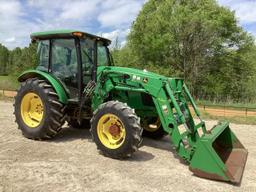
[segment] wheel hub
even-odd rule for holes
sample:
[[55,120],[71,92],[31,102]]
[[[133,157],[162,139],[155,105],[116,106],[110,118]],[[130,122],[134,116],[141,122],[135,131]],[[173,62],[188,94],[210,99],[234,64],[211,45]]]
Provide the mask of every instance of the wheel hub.
[[36,108],[35,108],[37,113],[40,114],[44,113],[43,112],[43,106],[41,104],[37,104]]
[[119,127],[115,124],[113,126],[112,124],[109,128],[109,133],[114,137],[118,136],[119,135],[121,131]]
[[44,107],[41,98],[37,94],[30,92],[31,93],[27,93],[22,99],[21,104],[21,116],[23,121],[28,127],[33,128],[37,127],[41,122],[43,118]]
[[116,149],[120,147],[123,143],[125,139],[126,133],[125,128],[120,118],[115,115],[109,113],[104,115],[99,119],[97,127],[97,132],[99,139],[104,146],[111,149]]

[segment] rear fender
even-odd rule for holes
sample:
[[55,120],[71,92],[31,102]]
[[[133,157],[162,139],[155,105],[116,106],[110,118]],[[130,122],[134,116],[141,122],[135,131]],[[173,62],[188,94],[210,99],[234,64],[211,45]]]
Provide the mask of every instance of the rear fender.
[[25,81],[30,78],[37,77],[39,77],[45,79],[52,85],[58,96],[61,103],[67,104],[68,99],[69,95],[68,90],[66,90],[63,84],[52,75],[48,73],[42,71],[36,70],[28,70],[24,72],[18,77],[18,81],[21,82]]

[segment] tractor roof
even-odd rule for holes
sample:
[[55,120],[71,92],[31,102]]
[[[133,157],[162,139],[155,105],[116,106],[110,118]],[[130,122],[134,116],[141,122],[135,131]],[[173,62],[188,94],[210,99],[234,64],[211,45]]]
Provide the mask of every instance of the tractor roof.
[[32,40],[43,39],[58,38],[63,37],[61,38],[76,37],[74,36],[80,37],[82,38],[87,36],[88,37],[95,38],[104,42],[108,44],[108,46],[111,42],[110,40],[105,38],[101,37],[91,34],[84,32],[83,32],[76,30],[51,30],[53,31],[48,31],[38,32],[32,33],[30,36]]

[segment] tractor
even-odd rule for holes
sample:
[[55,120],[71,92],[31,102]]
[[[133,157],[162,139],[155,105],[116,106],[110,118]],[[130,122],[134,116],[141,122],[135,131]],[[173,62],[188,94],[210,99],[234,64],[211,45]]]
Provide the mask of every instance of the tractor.
[[190,170],[199,177],[236,183],[240,183],[247,158],[247,151],[230,128],[229,123],[225,121],[220,122],[211,129],[207,129],[198,109],[183,79],[166,77],[149,71],[115,66],[109,50],[110,40],[84,32],[73,30],[57,30],[53,31],[31,33],[31,40],[38,43],[37,55],[39,60],[36,68],[24,72],[17,78],[21,85],[17,92],[14,107],[14,112],[18,126],[24,136],[30,139],[39,140],[50,139],[60,132],[65,122],[76,128],[89,128],[93,139],[98,149],[105,156],[116,159],[121,159],[129,157],[140,147],[143,135],[156,139],[168,136],[179,157],[188,163]]

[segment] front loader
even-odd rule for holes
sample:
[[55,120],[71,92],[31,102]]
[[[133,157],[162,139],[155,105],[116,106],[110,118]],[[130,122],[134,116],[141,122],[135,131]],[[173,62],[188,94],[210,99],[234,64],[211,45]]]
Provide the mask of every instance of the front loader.
[[[142,135],[148,136],[152,138],[159,139],[166,135],[168,135],[179,156],[189,164],[189,169],[196,175],[200,177],[237,183],[241,181],[248,153],[230,128],[228,122],[220,122],[209,131],[206,127],[183,79],[170,78],[143,70],[113,66],[113,62],[108,49],[109,40],[83,32],[71,30],[61,30],[33,33],[31,37],[33,42],[38,42],[38,68],[26,71],[17,79],[22,83],[15,100],[15,114],[18,125],[25,137],[33,139],[46,139],[54,137],[61,129],[66,120],[70,126],[78,128],[90,128],[93,140],[103,155],[118,159],[130,157],[138,149],[142,142]],[[195,122],[189,107],[190,105],[200,123]]]

